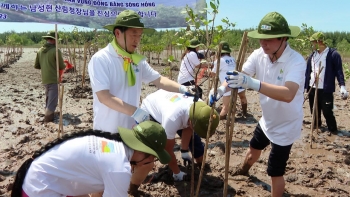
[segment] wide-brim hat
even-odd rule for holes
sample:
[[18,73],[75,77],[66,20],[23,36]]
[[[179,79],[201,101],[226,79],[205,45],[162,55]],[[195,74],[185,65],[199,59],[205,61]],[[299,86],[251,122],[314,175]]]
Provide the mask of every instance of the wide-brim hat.
[[155,29],[149,28],[144,27],[144,23],[141,22],[141,16],[136,12],[132,10],[125,10],[121,12],[117,15],[117,16],[114,24],[109,24],[104,26],[104,28],[109,30],[112,31],[113,31],[115,27],[124,27],[135,28],[139,28],[144,30],[144,33],[150,33],[155,31]]
[[167,138],[164,128],[158,123],[151,121],[146,121],[134,126],[132,130],[126,128],[118,127],[119,132],[122,139],[125,144],[132,149],[142,152],[150,154],[158,158],[162,164],[166,164],[170,162],[171,158],[167,151],[165,149]]
[[300,33],[300,28],[297,26],[289,26],[285,18],[280,14],[276,12],[271,12],[266,15],[263,18],[260,22],[257,30],[249,32],[248,33],[247,35],[252,38],[263,39],[277,38],[284,37],[297,37]]
[[311,43],[313,41],[324,41],[325,39],[325,37],[323,33],[321,32],[318,32],[314,33],[310,38]]
[[191,41],[190,39],[189,45],[186,47],[192,48],[196,48],[200,46],[204,46],[204,44],[200,43],[198,39],[192,39]]
[[[47,34],[47,35],[41,37],[45,39],[51,38],[49,39],[54,39],[55,41],[55,31],[49,31]],[[59,40],[59,36],[57,33],[57,37]]]
[[[189,113],[189,117],[191,121],[194,130],[197,134],[199,136],[203,138],[206,138],[209,125],[209,121],[210,117],[211,109],[206,103],[202,101],[198,101],[191,105]],[[213,135],[219,123],[219,116],[218,112],[214,109],[214,111],[211,125],[209,135],[209,137]],[[194,109],[194,114],[193,112]]]
[[[225,41],[221,41],[220,44],[222,44],[221,53],[231,53],[232,51],[232,50],[229,46],[229,44]],[[219,48],[219,46],[216,47]]]

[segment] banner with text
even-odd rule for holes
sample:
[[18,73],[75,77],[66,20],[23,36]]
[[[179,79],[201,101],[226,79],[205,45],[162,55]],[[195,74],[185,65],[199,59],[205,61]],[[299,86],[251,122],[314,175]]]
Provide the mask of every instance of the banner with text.
[[[0,22],[28,22],[49,23],[66,24],[101,29],[104,25],[114,23],[117,15],[122,11],[127,9],[131,9],[137,12],[142,17],[142,21],[146,27],[155,28],[165,28],[186,27],[186,14],[181,14],[181,11],[185,10],[186,4],[196,12],[204,10],[206,4],[206,0],[158,0],[148,1],[102,0],[0,0]],[[206,13],[202,15],[206,18]]]

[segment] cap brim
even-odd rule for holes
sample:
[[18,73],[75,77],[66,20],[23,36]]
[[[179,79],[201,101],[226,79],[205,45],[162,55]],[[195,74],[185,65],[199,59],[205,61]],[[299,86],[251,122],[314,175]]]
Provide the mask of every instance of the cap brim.
[[42,38],[46,38],[55,39],[55,37],[49,36],[42,36]]
[[189,45],[188,47],[192,48],[196,48],[200,46],[204,46],[204,44],[200,44],[196,45]]
[[135,135],[135,131],[133,130],[120,127],[118,127],[119,132],[122,139],[126,145],[135,150],[153,155],[159,159],[159,160],[162,164],[166,164],[170,162],[171,158],[170,156],[165,149],[163,149],[160,151],[155,151],[141,142],[141,141],[137,139]]
[[277,38],[284,37],[297,37],[300,33],[300,28],[297,26],[289,26],[290,30],[291,30],[291,34],[278,34],[274,35],[266,34],[261,34],[256,30],[249,32],[248,32],[247,36],[252,38],[261,39]]
[[[143,33],[154,33],[156,30],[152,28],[146,28],[135,26],[126,26],[124,27],[133,28],[138,28],[143,29]],[[104,28],[110,31],[113,31],[116,26],[115,24],[110,24],[103,27]]]

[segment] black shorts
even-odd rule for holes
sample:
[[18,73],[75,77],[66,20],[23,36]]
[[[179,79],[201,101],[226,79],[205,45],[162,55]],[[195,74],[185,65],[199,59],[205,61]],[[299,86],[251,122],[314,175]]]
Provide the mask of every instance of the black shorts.
[[285,146],[281,146],[273,143],[269,140],[263,131],[260,126],[260,124],[258,124],[254,132],[254,136],[252,138],[250,142],[250,146],[255,149],[260,150],[264,150],[262,149],[266,148],[270,143],[272,148],[269,156],[268,163],[267,174],[272,177],[284,176],[285,170],[291,149],[291,148],[293,144]]

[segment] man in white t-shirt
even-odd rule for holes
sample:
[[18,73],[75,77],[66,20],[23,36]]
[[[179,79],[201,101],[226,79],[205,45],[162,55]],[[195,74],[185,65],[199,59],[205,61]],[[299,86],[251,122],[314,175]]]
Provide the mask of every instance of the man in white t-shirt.
[[128,188],[132,174],[140,166],[154,163],[156,157],[161,163],[166,164],[171,160],[170,156],[165,149],[166,141],[166,135],[164,129],[160,124],[150,121],[145,121],[136,126],[132,129],[118,127],[119,133],[112,133],[93,130],[83,131],[68,134],[57,140],[51,142],[34,152],[33,156],[25,161],[18,170],[15,181],[12,188],[12,192],[11,196],[34,197],[88,196],[86,194],[94,192],[103,191],[103,197],[126,197],[128,194]]
[[[113,41],[104,48],[94,54],[89,63],[88,68],[93,94],[93,128],[97,130],[107,131],[113,133],[117,132],[117,127],[120,126],[131,129],[133,125],[149,119],[149,114],[143,110],[139,108],[142,83],[147,83],[151,82],[159,88],[174,92],[179,92],[184,94],[189,93],[190,89],[171,80],[162,76],[147,63],[145,57],[139,54],[134,53],[141,39],[143,31],[151,31],[151,29],[144,28],[144,24],[140,21],[140,17],[135,11],[129,10],[124,10],[118,15],[114,24],[106,25],[105,28],[113,32],[114,36]],[[148,174],[146,169],[152,170],[153,164],[148,165],[144,165],[141,171],[131,178],[131,183],[133,188],[137,188],[143,181]]]
[[[253,52],[248,58],[243,66],[242,73],[234,71],[228,72],[227,81],[224,86],[228,85],[231,88],[250,88],[260,93],[260,102],[262,109],[262,116],[250,142],[250,146],[243,164],[232,175],[246,174],[251,167],[259,158],[262,150],[270,144],[272,148],[269,157],[267,173],[271,178],[272,182],[271,197],[282,197],[285,186],[285,181],[283,177],[292,145],[301,135],[303,112],[303,96],[306,64],[304,58],[298,53],[290,47],[287,41],[289,37],[294,37],[298,36],[300,32],[300,28],[296,26],[289,26],[285,18],[280,14],[276,12],[270,12],[261,20],[257,30],[249,32],[247,36],[259,39],[261,47]],[[256,78],[251,78],[254,74]]]
[[[163,90],[159,90],[149,95],[142,101],[141,108],[149,113],[154,121],[159,122],[165,129],[167,137],[167,142],[166,149],[172,158],[169,164],[170,169],[173,171],[173,176],[175,181],[182,181],[186,173],[181,171],[177,164],[177,160],[173,151],[175,143],[175,135],[178,134],[181,138],[181,152],[182,158],[184,162],[192,161],[188,151],[191,150],[193,156],[199,165],[202,163],[204,147],[200,137],[206,138],[209,123],[211,108],[200,99],[194,106],[194,97],[189,97],[182,95],[184,94],[170,92]],[[214,110],[213,119],[210,131],[210,136],[214,134],[216,128],[219,122],[219,114]],[[194,138],[194,149],[192,152],[192,130],[195,131],[193,138]]]
[[[236,62],[234,58],[230,56],[231,50],[228,43],[225,41],[221,41],[220,44],[222,44],[221,56],[220,60],[219,77],[220,83],[221,83],[225,82],[226,72],[234,70],[236,70]],[[223,94],[223,101],[222,109],[220,113],[220,119],[226,119],[226,118],[228,111],[231,92],[227,92]],[[241,105],[242,109],[242,115],[245,116],[247,115],[247,100],[245,94],[245,89],[239,89],[238,91],[238,95],[240,98]],[[216,76],[217,64],[217,60],[214,62],[214,66],[212,70],[211,76],[214,77]],[[212,95],[214,91],[214,89],[210,90],[210,95]],[[224,91],[219,88],[218,91]]]

